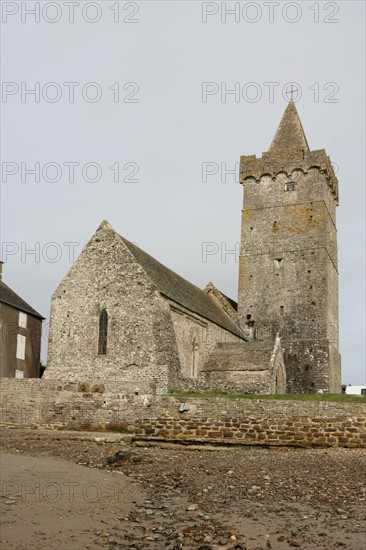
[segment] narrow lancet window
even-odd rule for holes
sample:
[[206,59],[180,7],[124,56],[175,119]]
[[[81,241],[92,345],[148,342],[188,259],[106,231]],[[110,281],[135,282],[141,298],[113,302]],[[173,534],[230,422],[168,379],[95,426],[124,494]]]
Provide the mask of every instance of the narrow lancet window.
[[192,369],[191,374],[193,378],[196,378],[197,376],[197,356],[198,344],[196,338],[194,338],[192,348],[193,351],[192,356]]
[[98,355],[106,355],[107,353],[107,348],[108,326],[108,314],[106,310],[104,309],[101,313],[99,319],[99,323],[98,346]]

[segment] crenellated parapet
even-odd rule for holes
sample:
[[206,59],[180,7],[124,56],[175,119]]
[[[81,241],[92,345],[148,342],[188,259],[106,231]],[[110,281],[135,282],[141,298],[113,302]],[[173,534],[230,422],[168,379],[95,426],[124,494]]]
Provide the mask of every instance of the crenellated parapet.
[[302,172],[305,176],[312,172],[317,172],[324,175],[337,206],[339,198],[338,191],[338,180],[335,174],[330,158],[324,149],[312,151],[308,151],[295,147],[290,147],[286,149],[264,152],[262,157],[258,158],[254,155],[246,156],[241,156],[240,163],[240,183],[244,184],[247,180],[254,179],[258,184],[263,176],[270,176],[274,181],[281,174],[285,174],[288,179],[292,179],[295,173]]

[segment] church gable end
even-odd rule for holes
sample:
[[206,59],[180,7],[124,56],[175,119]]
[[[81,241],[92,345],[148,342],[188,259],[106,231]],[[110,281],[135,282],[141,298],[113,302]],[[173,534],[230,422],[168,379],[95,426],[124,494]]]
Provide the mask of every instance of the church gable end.
[[172,370],[177,370],[177,359],[172,349],[169,357],[161,341],[171,340],[173,331],[168,308],[155,286],[118,235],[105,221],[99,228],[52,297],[49,354],[49,363],[46,373],[47,378],[102,381],[113,380],[129,383],[137,387],[151,383],[158,389],[166,391]]

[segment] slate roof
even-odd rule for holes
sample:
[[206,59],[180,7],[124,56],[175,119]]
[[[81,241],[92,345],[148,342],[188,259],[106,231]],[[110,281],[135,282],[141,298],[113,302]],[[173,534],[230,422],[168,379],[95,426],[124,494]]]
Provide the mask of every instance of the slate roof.
[[238,309],[238,303],[233,300],[220,291],[212,282],[209,282],[206,286],[204,290],[204,292],[209,294],[211,292],[221,301],[225,304],[230,306],[236,313]]
[[222,295],[229,303],[236,312],[238,309],[238,303],[220,291],[219,291]]
[[202,290],[174,272],[162,264],[154,258],[126,239],[121,236],[119,236],[132,254],[163,295],[191,311],[209,320],[245,340],[247,339],[242,332],[229,316],[224,311],[212,298]]
[[43,320],[45,318],[35,310],[26,302],[9,287],[1,280],[0,283],[0,302],[8,305],[26,313]]
[[202,372],[229,371],[262,371],[270,369],[271,364],[271,359],[274,347],[274,343],[258,342],[248,342],[245,346],[240,343],[216,343],[214,348],[207,361],[202,368]]

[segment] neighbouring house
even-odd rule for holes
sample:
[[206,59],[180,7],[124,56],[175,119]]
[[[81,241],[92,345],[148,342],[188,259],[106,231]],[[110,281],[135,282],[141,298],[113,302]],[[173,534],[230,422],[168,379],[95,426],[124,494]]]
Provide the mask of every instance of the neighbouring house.
[[21,378],[38,378],[40,373],[40,359],[42,328],[42,321],[45,319],[24,300],[3,282],[2,277],[2,269],[3,263],[0,261],[0,335],[1,341],[0,364],[0,377]]

